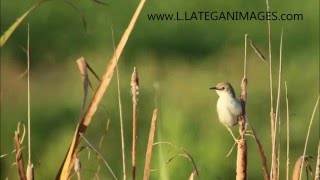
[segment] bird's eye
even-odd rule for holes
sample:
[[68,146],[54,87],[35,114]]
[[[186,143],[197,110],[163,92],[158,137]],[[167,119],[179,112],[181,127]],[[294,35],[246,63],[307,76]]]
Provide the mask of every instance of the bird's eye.
[[220,88],[223,90],[226,88],[224,87]]

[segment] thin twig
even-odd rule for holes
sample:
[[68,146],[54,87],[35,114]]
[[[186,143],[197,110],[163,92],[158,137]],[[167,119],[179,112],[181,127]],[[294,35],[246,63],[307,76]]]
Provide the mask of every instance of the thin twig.
[[111,168],[107,162],[103,157],[93,146],[84,136],[81,132],[80,135],[90,147],[90,148],[96,152],[96,153],[102,160],[108,169],[111,173],[113,177],[113,178],[117,180],[117,179],[114,173]]
[[30,120],[31,122],[30,113],[30,40],[29,27],[29,23],[28,25],[28,32],[27,49],[27,81],[27,85],[28,91],[27,89],[28,95],[27,99],[28,107],[27,111],[28,115],[28,164],[32,163],[31,162],[31,131]]
[[[303,156],[303,159],[305,159],[306,151],[308,142],[309,136],[311,130],[311,126],[314,118],[314,116],[316,112],[319,101],[320,96],[318,96],[313,112],[311,117],[309,125],[307,134],[304,148],[303,154],[302,158]],[[303,163],[302,163],[300,171],[300,177],[299,179],[301,180],[302,175]]]
[[290,163],[289,154],[290,147],[289,146],[290,141],[289,136],[290,138],[289,133],[290,135],[289,129],[290,131],[289,126],[289,107],[288,96],[287,87],[287,83],[285,80],[285,85],[286,101],[286,108],[287,124],[287,133],[286,131],[287,137],[287,148],[286,146],[287,150],[286,171],[286,180],[289,180],[289,171],[290,171],[289,167]]

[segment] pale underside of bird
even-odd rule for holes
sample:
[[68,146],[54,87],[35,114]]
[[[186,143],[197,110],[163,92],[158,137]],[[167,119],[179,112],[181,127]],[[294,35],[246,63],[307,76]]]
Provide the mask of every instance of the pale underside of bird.
[[224,125],[225,125],[230,132],[234,139],[237,141],[237,139],[232,132],[230,128],[238,123],[238,119],[240,115],[241,116],[242,112],[242,108],[241,103],[235,96],[234,90],[233,89],[230,83],[226,82],[221,82],[223,83],[219,83],[216,87],[209,88],[215,90],[219,96],[219,98],[217,102],[217,110],[219,121]]

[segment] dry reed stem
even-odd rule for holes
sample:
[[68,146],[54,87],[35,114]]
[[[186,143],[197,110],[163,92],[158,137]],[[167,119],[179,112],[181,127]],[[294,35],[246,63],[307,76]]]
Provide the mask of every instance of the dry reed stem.
[[286,101],[286,108],[287,124],[287,133],[286,131],[287,137],[287,145],[286,150],[287,148],[286,167],[286,180],[289,180],[289,176],[290,170],[289,166],[290,164],[289,152],[290,148],[289,145],[290,141],[289,136],[290,138],[289,133],[290,135],[289,122],[290,122],[289,119],[289,107],[288,94],[287,87],[287,83],[285,80],[285,85]]
[[[275,138],[274,135],[275,129],[275,115],[273,109],[273,90],[272,71],[272,58],[271,33],[271,22],[269,17],[267,21],[268,25],[268,42],[269,60],[269,71],[270,89],[270,115],[271,129],[271,133],[272,151],[272,155],[271,170],[270,175],[271,179],[275,179],[273,175],[273,166],[274,162],[276,159],[276,154],[274,153],[275,151],[275,144],[273,143]],[[267,13],[271,13],[270,12],[269,0],[266,0],[266,3]]]
[[[273,143],[272,156],[272,164],[273,169],[272,170],[274,179],[278,179],[279,165],[280,149],[279,151],[280,145],[280,143],[277,144],[276,138],[277,128],[277,123],[279,123],[279,127],[280,127],[280,111],[279,113],[280,105],[281,90],[282,70],[282,46],[283,32],[283,28],[281,32],[280,45],[280,52],[279,63],[278,82],[277,96],[276,107],[276,111],[274,125],[273,139],[272,145]],[[280,133],[281,129],[279,128],[278,141],[279,143],[280,141]],[[278,154],[276,154],[276,148],[278,148]]]
[[[312,124],[314,117],[314,116],[316,112],[319,101],[320,96],[318,96],[313,112],[311,117],[308,129],[306,138],[305,143],[303,154],[303,159],[305,158],[308,141],[311,129]],[[302,174],[303,165],[302,163],[300,171],[300,175],[299,179],[301,180]]]
[[118,97],[119,105],[120,121],[121,138],[121,142],[122,158],[123,174],[123,180],[126,180],[126,174],[125,157],[125,151],[124,138],[123,123],[122,108],[121,99],[120,86],[119,77],[118,66],[116,66],[117,78],[117,85]]
[[238,143],[237,162],[237,168],[236,173],[237,171],[236,179],[238,180],[242,180],[246,179],[247,174],[247,144],[245,138],[244,140],[244,135],[247,128],[246,129],[247,124],[246,113],[247,91],[247,44],[248,36],[249,35],[245,34],[245,44],[244,65],[244,75],[241,84],[241,94],[240,98],[242,107],[242,114],[239,121],[239,132],[241,136],[240,138],[241,138],[240,142]]
[[318,148],[317,157],[316,168],[315,172],[315,176],[314,180],[320,180],[320,139],[319,141]]
[[137,103],[138,99],[137,97],[139,93],[139,83],[138,74],[136,68],[135,66],[132,74],[131,81],[131,89],[133,105],[133,124],[132,147],[132,179],[135,180],[136,176],[136,150],[137,132]]
[[30,32],[29,23],[28,25],[28,31],[27,48],[27,90],[28,96],[27,100],[28,106],[28,127],[28,160],[27,171],[27,175],[26,173],[27,180],[33,180],[34,178],[34,169],[33,165],[31,161],[31,122],[30,99]]
[[[120,84],[120,80],[118,68],[118,65],[116,65],[117,85],[118,96],[119,108],[120,120],[120,124],[121,142],[122,157],[123,175],[123,180],[126,180],[126,174],[125,151],[124,139],[123,122],[122,110],[121,97]],[[115,46],[114,39],[113,28],[111,28],[112,34],[112,39],[114,50],[115,52]]]
[[238,143],[237,158],[237,172],[236,179],[239,180],[243,180],[247,179],[247,143],[245,139],[240,139],[240,142]]
[[75,132],[74,137],[70,146],[63,162],[56,177],[58,179],[67,180],[70,174],[70,171],[73,166],[75,159],[74,153],[81,140],[80,133],[84,133],[90,124],[93,116],[94,115],[101,100],[113,76],[114,69],[118,61],[118,59],[122,52],[139,15],[146,0],[141,0],[131,20],[120,41],[113,56],[110,61],[108,65],[100,83],[96,91],[88,108],[83,117],[81,122],[78,124]]
[[19,128],[16,132],[15,130],[14,141],[16,152],[16,162],[19,175],[20,179],[21,180],[26,180],[27,178],[25,173],[24,162],[23,158],[22,153],[21,143],[19,135],[20,135],[19,130]]
[[157,118],[157,110],[156,108],[153,112],[153,114],[151,124],[149,135],[148,144],[147,146],[146,157],[144,171],[144,175],[143,180],[147,180],[149,179],[150,171],[150,167],[152,154],[152,150],[153,146],[154,138],[155,131]]

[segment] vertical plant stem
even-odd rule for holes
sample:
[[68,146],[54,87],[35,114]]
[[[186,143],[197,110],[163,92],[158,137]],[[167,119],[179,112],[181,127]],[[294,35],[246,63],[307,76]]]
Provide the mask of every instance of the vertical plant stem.
[[286,146],[287,151],[286,166],[286,180],[289,180],[289,175],[290,171],[289,167],[290,163],[289,154],[290,147],[289,146],[290,141],[289,137],[290,133],[289,124],[290,120],[289,122],[289,106],[288,95],[287,88],[287,84],[285,81],[285,85],[286,101],[286,111],[287,121],[287,125],[286,129],[287,128],[286,132],[287,136],[287,148]]
[[122,155],[122,159],[123,173],[123,180],[126,180],[126,174],[125,157],[125,152],[124,137],[123,124],[122,107],[121,101],[120,86],[119,77],[118,66],[116,66],[117,77],[117,81],[118,97],[119,105],[120,121],[121,138]]
[[34,178],[34,172],[33,165],[31,161],[31,116],[30,105],[31,107],[30,100],[30,32],[29,23],[28,25],[28,32],[27,49],[27,76],[28,100],[28,121],[28,159],[27,172],[26,177],[27,175],[27,180],[33,180]]
[[149,179],[150,171],[150,167],[152,154],[152,150],[153,146],[154,138],[155,131],[157,118],[157,110],[156,108],[153,112],[153,114],[151,124],[149,135],[148,143],[147,147],[146,156],[144,172],[144,175],[143,180],[147,180]]
[[139,93],[139,83],[138,74],[136,68],[135,66],[132,74],[131,81],[131,89],[133,104],[133,124],[132,149],[132,179],[135,180],[136,176],[136,150],[137,132],[137,103],[138,99],[137,97]]
[[[270,175],[271,179],[274,179],[273,173],[274,173],[273,165],[276,160],[275,147],[274,141],[275,137],[274,135],[275,131],[275,115],[273,109],[273,90],[272,71],[272,55],[271,36],[271,22],[269,17],[267,22],[268,24],[268,42],[269,60],[269,70],[270,88],[270,113],[271,131],[271,135],[272,149],[272,153],[271,170]],[[267,13],[271,13],[270,12],[269,0],[266,0]]]
[[28,95],[27,99],[28,107],[27,111],[28,115],[27,114],[28,122],[28,164],[32,163],[31,162],[31,136],[30,115],[30,51],[30,40],[29,27],[29,23],[28,25],[28,32],[27,49],[27,86],[28,90],[27,91]]
[[245,34],[245,45],[244,66],[244,75],[241,84],[241,95],[240,99],[241,99],[242,110],[242,114],[239,121],[239,132],[241,136],[241,140],[238,144],[237,159],[237,171],[236,179],[239,180],[245,180],[247,175],[247,143],[245,139],[244,140],[244,135],[247,128],[246,108],[247,96],[247,42],[248,36],[249,35]]
[[247,143],[245,139],[241,139],[239,143],[238,142],[237,157],[237,173],[236,180],[245,180],[247,179],[246,175],[247,177]]
[[[123,175],[123,180],[126,180],[126,173],[125,156],[125,152],[124,137],[123,124],[122,107],[121,101],[120,84],[120,80],[118,68],[118,65],[116,65],[117,84],[118,98],[119,104],[120,122],[121,138],[122,156]],[[114,38],[113,28],[111,28],[112,34],[112,39],[113,45],[115,56],[117,56],[115,49]]]
[[[304,160],[305,158],[307,146],[310,133],[312,124],[314,117],[314,116],[316,112],[319,101],[320,96],[318,96],[313,112],[311,117],[308,129],[307,135],[306,137],[304,149],[302,159]],[[300,170],[300,175],[299,179],[301,180],[302,174],[303,164],[305,163],[302,163]]]
[[[279,134],[278,142],[281,142],[280,141],[280,131],[281,133],[280,126],[280,115],[279,111],[280,105],[281,89],[282,71],[282,46],[283,32],[283,28],[281,32],[280,45],[280,51],[279,64],[278,83],[277,95],[276,110],[275,120],[274,125],[273,140],[272,145],[273,143],[274,147],[272,150],[273,158],[273,170],[272,168],[273,173],[273,177],[274,179],[278,179],[279,166],[280,150],[279,152],[280,144],[280,143],[277,144],[276,142],[277,124],[278,122],[279,124]],[[278,154],[276,154],[276,149],[278,146]]]
[[316,164],[315,179],[313,180],[320,180],[320,139],[318,145],[317,160]]

